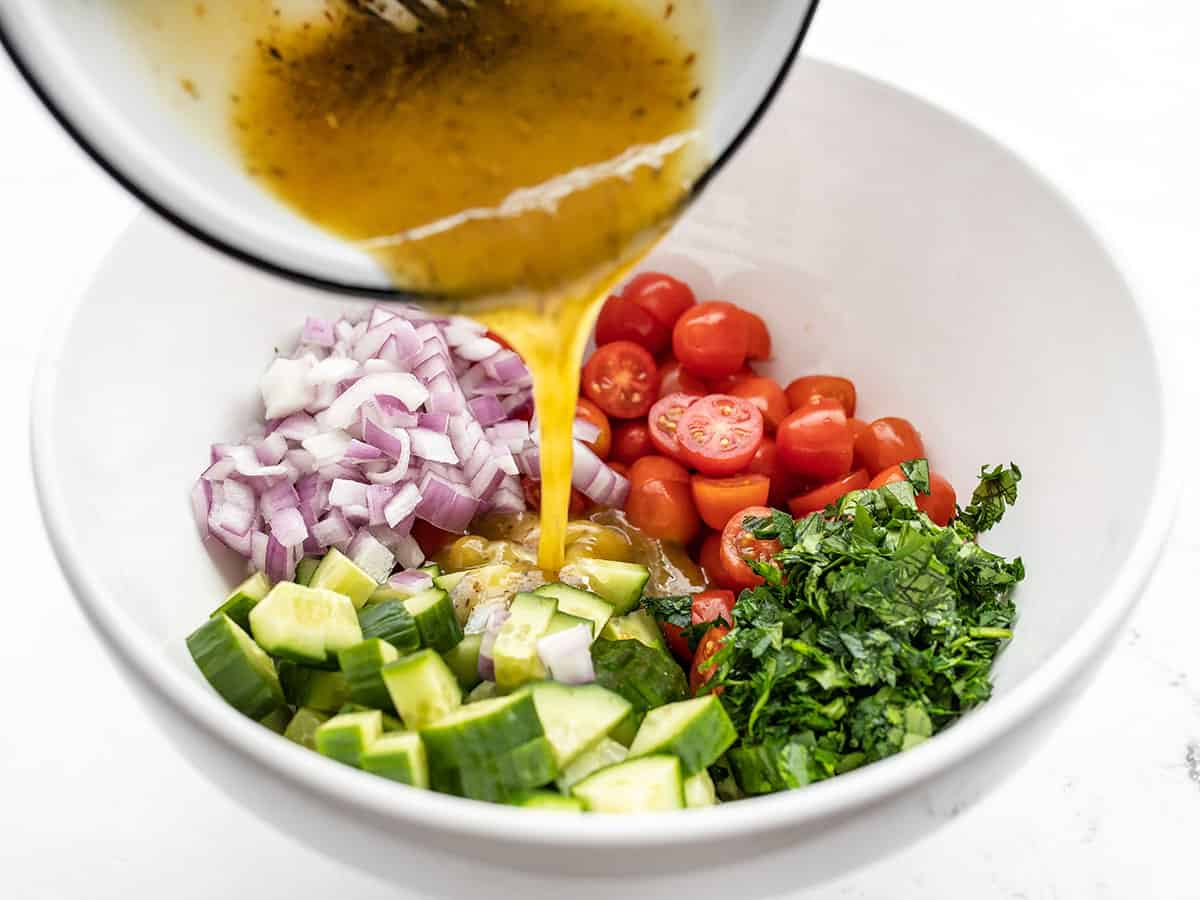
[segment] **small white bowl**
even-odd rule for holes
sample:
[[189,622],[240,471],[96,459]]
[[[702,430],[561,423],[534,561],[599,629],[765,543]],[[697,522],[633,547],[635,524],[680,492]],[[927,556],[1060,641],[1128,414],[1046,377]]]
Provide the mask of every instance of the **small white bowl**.
[[1054,190],[1007,152],[970,127],[901,93],[829,65],[803,63],[767,121],[650,264],[691,274],[705,296],[726,296],[760,311],[773,329],[779,378],[817,371],[845,373],[859,386],[863,416],[905,415],[921,427],[933,462],[965,495],[981,463],[1017,461],[1025,472],[1020,503],[986,544],[1027,561],[1017,634],[996,667],[996,697],[951,729],[910,752],[803,790],[673,816],[575,817],[507,809],[409,789],[340,766],[288,743],[228,708],[205,684],[186,655],[182,638],[206,616],[229,583],[194,531],[186,496],[213,440],[237,438],[255,412],[255,384],[275,345],[288,343],[305,312],[332,313],[354,301],[281,282],[222,258],[147,218],[126,235],[90,289],[53,330],[37,385],[33,427],[37,483],[51,540],[85,613],[177,746],[212,782],[267,820],[318,849],[419,891],[460,898],[485,883],[494,896],[603,897],[653,890],[751,898],[809,885],[879,857],[937,828],[1013,772],[1047,733],[1103,657],[1155,563],[1170,520],[1174,483],[1168,473],[1165,398],[1156,351],[1138,303],[1092,232]]

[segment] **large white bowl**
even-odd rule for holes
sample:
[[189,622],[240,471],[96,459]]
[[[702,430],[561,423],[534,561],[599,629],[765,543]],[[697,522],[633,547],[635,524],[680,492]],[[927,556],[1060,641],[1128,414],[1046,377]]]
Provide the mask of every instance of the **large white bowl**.
[[186,497],[211,440],[236,438],[255,412],[255,380],[275,344],[290,341],[303,312],[334,313],[352,301],[274,280],[215,254],[146,219],[123,239],[93,285],[52,332],[37,387],[33,428],[39,492],[53,543],[85,613],[182,753],[217,785],[257,814],[312,846],[416,890],[457,898],[483,886],[489,895],[557,898],[690,890],[749,898],[815,883],[926,835],[1004,780],[1046,735],[1107,650],[1151,571],[1170,520],[1172,481],[1167,472],[1164,392],[1155,351],[1139,306],[1096,237],[1054,190],[1002,148],[962,123],[888,87],[826,65],[803,63],[772,115],[652,263],[689,272],[688,258],[708,268],[712,293],[760,310],[773,328],[779,377],[829,369],[855,378],[865,416],[907,415],[922,428],[933,463],[966,493],[980,464],[1016,460],[1025,472],[1020,504],[987,542],[1027,560],[1017,635],[999,662],[995,698],[946,733],[908,753],[804,790],[669,817],[575,817],[519,811],[413,790],[353,771],[289,744],[228,708],[204,683],[186,655],[183,641],[229,584],[195,534]]

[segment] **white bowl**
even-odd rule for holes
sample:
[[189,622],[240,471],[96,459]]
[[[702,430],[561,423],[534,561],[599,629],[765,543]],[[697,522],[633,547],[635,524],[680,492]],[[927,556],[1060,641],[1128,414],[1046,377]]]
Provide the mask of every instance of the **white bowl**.
[[1155,350],[1140,308],[1097,238],[1055,191],[1007,152],[966,125],[890,88],[821,63],[803,63],[766,123],[649,265],[708,270],[705,294],[727,296],[762,312],[774,332],[779,377],[829,369],[857,381],[864,415],[905,414],[923,430],[933,463],[966,493],[981,463],[1017,461],[1025,472],[1020,503],[987,543],[1027,561],[1017,635],[996,666],[996,697],[945,733],[908,753],[803,790],[666,817],[564,817],[480,804],[392,785],[294,747],[227,707],[199,677],[182,644],[229,584],[194,532],[186,495],[212,440],[236,438],[255,412],[254,384],[275,343],[290,341],[304,312],[330,313],[354,302],[268,278],[144,220],[123,239],[91,288],[53,330],[36,391],[33,427],[38,486],[53,544],[84,611],[180,751],[217,785],[257,814],[316,848],[410,887],[440,896],[464,896],[482,882],[496,896],[598,897],[635,888],[752,898],[821,881],[924,836],[1004,780],[1045,736],[1101,659],[1151,571],[1169,523],[1174,482],[1167,474],[1164,391]]

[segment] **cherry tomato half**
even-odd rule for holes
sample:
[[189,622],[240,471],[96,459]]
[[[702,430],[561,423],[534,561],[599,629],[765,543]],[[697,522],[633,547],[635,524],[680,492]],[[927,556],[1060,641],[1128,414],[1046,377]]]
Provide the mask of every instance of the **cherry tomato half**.
[[756,314],[744,309],[743,314],[747,322],[747,332],[748,338],[747,357],[752,360],[767,360],[771,358],[772,343],[769,331],[763,319]]
[[[952,485],[941,475],[931,472],[929,476],[930,484],[930,494],[916,494],[917,507],[927,515],[935,524],[946,526],[954,516],[956,505],[956,495]],[[890,483],[908,480],[899,464],[882,471],[870,481],[869,487],[875,489]]]
[[612,459],[629,465],[641,457],[653,452],[648,424],[643,421],[635,420],[618,424],[613,431],[611,455]]
[[[735,596],[731,590],[711,589],[696,594],[692,599],[691,624],[700,624],[722,620],[731,627],[733,623],[733,607],[735,603]],[[671,623],[663,622],[660,627],[667,644],[677,658],[686,665],[692,663],[693,655],[688,638],[684,636],[680,627]]]
[[681,452],[678,436],[678,427],[680,420],[688,408],[700,399],[685,393],[675,393],[663,397],[654,404],[648,413],[647,422],[651,442],[657,451],[673,458],[680,458]]
[[[699,531],[701,523],[692,499],[689,485],[684,481],[665,480],[657,477],[639,478],[636,463],[631,472],[631,487],[625,510],[629,522],[652,538],[683,544],[689,543]],[[638,463],[643,463],[652,457],[643,457]]]
[[611,417],[626,419],[637,418],[646,414],[657,396],[658,372],[653,357],[644,347],[630,341],[621,340],[601,346],[591,356],[584,368],[582,376],[582,385],[585,395]]
[[733,386],[748,378],[757,377],[757,373],[751,366],[747,365],[736,372],[727,375],[706,379],[708,389],[703,393],[730,393]]
[[726,392],[730,395],[746,399],[758,407],[763,417],[766,429],[773,433],[790,411],[790,405],[787,396],[777,382],[764,376],[749,376],[736,381]]
[[746,468],[747,474],[761,474],[769,477],[771,485],[768,504],[781,509],[786,505],[788,497],[797,493],[804,487],[802,480],[782,468],[778,461],[777,446],[775,440],[769,436],[764,436],[763,440],[755,454]]
[[682,393],[698,397],[706,395],[710,392],[708,384],[702,379],[683,368],[677,360],[668,357],[660,367],[660,381],[659,398],[675,393]]
[[719,301],[710,301],[688,308],[675,323],[672,335],[673,354],[687,370],[702,377],[717,377],[738,371],[744,364],[749,346],[748,321],[742,310],[731,303]]
[[631,341],[645,348],[653,354],[661,353],[670,344],[670,328],[632,299],[618,295],[611,295],[605,302],[598,316],[595,329],[595,339],[598,347],[619,341]]
[[758,473],[721,478],[711,478],[699,475],[693,476],[691,483],[693,498],[702,520],[710,527],[721,531],[735,513],[749,506],[761,506],[768,502],[770,490],[770,479]]
[[764,429],[762,416],[758,409],[747,400],[727,395],[715,394],[699,400],[689,406],[679,421],[677,429],[681,458],[702,474],[716,476],[730,475],[739,472],[748,465],[762,440]]
[[595,441],[585,442],[601,459],[607,459],[610,453],[612,445],[612,429],[608,418],[598,406],[584,396],[577,399],[576,414],[576,419],[590,423],[598,427],[600,431]]
[[[710,661],[720,648],[723,641],[731,629],[718,625],[707,630],[699,643],[693,659],[689,674],[689,686],[693,694],[697,694],[712,677],[715,673],[715,666]],[[712,693],[720,693],[724,688],[718,687]]]
[[855,453],[873,476],[894,465],[925,456],[923,441],[914,426],[906,419],[895,417],[884,417],[871,422],[855,441]]
[[729,520],[722,532],[721,541],[721,556],[723,568],[730,586],[739,589],[755,587],[763,583],[763,579],[751,570],[746,562],[747,558],[767,563],[782,549],[779,540],[759,540],[744,528],[743,523],[746,518],[767,516],[772,513],[768,507],[752,506],[735,513]]
[[841,377],[829,375],[809,375],[796,379],[787,385],[786,394],[793,409],[827,398],[837,399],[842,404],[846,417],[852,417],[855,413],[857,396],[855,385],[849,380]]
[[840,479],[821,486],[791,499],[788,504],[793,517],[800,518],[814,512],[820,512],[849,492],[867,488],[871,478],[865,469],[859,469]]
[[813,483],[821,484],[836,480],[849,473],[854,453],[853,439],[841,403],[832,399],[824,399],[797,408],[782,421],[776,435],[779,462],[787,470]]
[[695,297],[690,287],[684,282],[664,273],[646,272],[638,275],[626,284],[621,293],[623,297],[631,300],[648,312],[666,328],[670,329],[683,312],[695,305]]
[[728,577],[724,571],[722,560],[721,535],[718,531],[707,535],[702,543],[699,555],[699,561],[709,584],[718,587],[726,587],[731,586]]

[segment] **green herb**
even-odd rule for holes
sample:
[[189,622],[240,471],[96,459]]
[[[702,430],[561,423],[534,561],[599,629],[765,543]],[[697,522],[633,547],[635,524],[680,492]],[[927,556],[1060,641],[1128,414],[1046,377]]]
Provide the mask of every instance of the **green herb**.
[[913,487],[917,494],[927,495],[931,493],[928,461],[924,457],[900,463],[900,468]]
[[[922,462],[904,469],[910,480],[846,495],[828,513],[795,520],[780,511],[745,523],[757,538],[775,538],[782,544],[771,565],[753,564],[768,583],[742,593],[734,608],[735,626],[715,657],[716,672],[707,689],[722,688],[721,698],[740,733],[739,743],[728,753],[728,766],[743,793],[755,794],[803,786],[915,746],[991,696],[990,669],[1003,640],[1010,637],[1015,611],[1009,594],[1025,573],[1020,559],[1008,560],[982,549],[972,537],[996,522],[1016,497],[1017,467],[984,469],[980,485],[959,522],[941,528],[916,508],[915,497],[928,490],[928,466]],[[669,622],[680,612],[663,604],[660,617]]]

